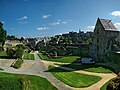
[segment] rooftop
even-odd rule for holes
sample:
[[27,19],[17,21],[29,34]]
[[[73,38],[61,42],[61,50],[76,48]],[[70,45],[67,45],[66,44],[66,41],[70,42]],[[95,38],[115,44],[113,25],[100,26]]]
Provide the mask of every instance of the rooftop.
[[105,30],[114,31],[118,31],[118,30],[114,25],[111,20],[104,19],[100,19],[98,18],[103,26]]

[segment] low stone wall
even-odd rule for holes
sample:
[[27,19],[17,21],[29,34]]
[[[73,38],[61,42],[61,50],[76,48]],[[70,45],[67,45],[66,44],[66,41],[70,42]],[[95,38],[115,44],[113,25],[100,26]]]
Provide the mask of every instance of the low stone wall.
[[114,52],[110,52],[109,55],[110,60],[117,64],[118,65],[120,65],[120,54]]

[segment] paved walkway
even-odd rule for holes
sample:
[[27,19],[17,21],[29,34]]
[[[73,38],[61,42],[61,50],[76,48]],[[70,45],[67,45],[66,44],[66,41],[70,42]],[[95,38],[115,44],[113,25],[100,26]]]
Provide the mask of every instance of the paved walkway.
[[[56,78],[49,72],[45,72],[48,70],[48,66],[51,65],[58,66],[54,64],[59,62],[54,62],[44,61],[40,60],[40,59],[37,54],[37,52],[34,53],[35,57],[35,60],[24,60],[24,62],[21,68],[19,69],[15,69],[11,67],[10,66],[14,60],[15,59],[11,60],[8,60],[0,59],[0,68],[5,69],[2,71],[1,69],[1,72],[6,72],[10,73],[23,74],[35,75],[46,78],[49,81],[60,90],[100,90],[100,87],[103,85],[112,78],[116,77],[117,76],[113,73],[109,74],[97,73],[82,71],[83,70],[78,71],[74,71],[74,72],[81,73],[85,74],[98,76],[102,77],[102,79],[96,83],[89,87],[85,88],[74,88],[64,84],[64,83],[60,81]],[[69,70],[73,70],[74,69],[62,67],[58,67],[61,68]],[[59,64],[61,64],[60,62]]]
[[45,72],[48,70],[47,65],[46,66],[38,56],[36,52],[35,53],[35,60],[24,60],[24,63],[23,63],[21,68],[19,69],[15,69],[12,67],[10,67],[10,66],[14,60],[0,60],[0,68],[5,69],[3,71],[1,70],[0,72],[5,72],[18,74],[22,74],[35,75],[46,78],[48,81],[49,81],[60,90],[71,90],[71,88],[67,85],[66,85],[62,82],[60,81],[51,74],[51,72]]

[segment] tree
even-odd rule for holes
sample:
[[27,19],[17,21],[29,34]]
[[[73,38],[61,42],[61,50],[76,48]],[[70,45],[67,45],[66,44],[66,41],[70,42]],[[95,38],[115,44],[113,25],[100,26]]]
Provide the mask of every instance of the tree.
[[0,42],[2,42],[2,48],[4,46],[6,38],[6,32],[7,34],[6,29],[5,31],[2,27],[3,25],[0,21]]
[[22,36],[20,39],[20,41],[21,43],[24,39]]
[[15,54],[15,50],[11,48],[7,48],[6,53],[11,59]]
[[16,52],[16,56],[17,58],[22,60],[22,58],[24,50],[22,45],[17,45],[16,48],[17,46]]

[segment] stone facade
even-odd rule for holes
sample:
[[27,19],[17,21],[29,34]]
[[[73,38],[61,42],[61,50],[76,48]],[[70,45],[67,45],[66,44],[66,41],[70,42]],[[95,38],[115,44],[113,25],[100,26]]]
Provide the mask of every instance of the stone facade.
[[91,54],[95,56],[93,57],[97,60],[102,60],[103,59],[106,54],[107,56],[107,53],[111,51],[111,41],[118,37],[119,33],[119,32],[116,27],[115,27],[111,21],[112,20],[100,19],[98,18],[94,31],[93,45],[93,49],[91,53],[93,53]]

